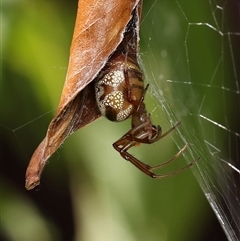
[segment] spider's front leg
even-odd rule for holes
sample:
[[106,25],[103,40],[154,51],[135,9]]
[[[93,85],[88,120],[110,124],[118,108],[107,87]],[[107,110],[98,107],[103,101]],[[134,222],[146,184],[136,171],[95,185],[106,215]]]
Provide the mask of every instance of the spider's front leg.
[[150,168],[152,167],[142,162],[133,156],[129,153],[128,154],[128,149],[129,149],[134,146],[136,146],[140,144],[139,142],[133,141],[127,139],[128,135],[129,132],[133,131],[131,130],[127,133],[121,138],[113,144],[113,146],[120,154],[125,160],[129,161],[139,169],[143,172],[149,176],[153,178],[155,177],[155,174],[148,170],[152,169]]
[[121,149],[120,146],[124,146],[127,144],[131,143],[131,145],[128,149],[133,146],[141,145],[139,144],[141,143],[150,144],[158,140],[161,135],[161,127],[152,125],[151,122],[145,122],[138,126],[134,127],[131,129],[121,137],[118,141],[113,144],[114,148],[119,151]]
[[[127,139],[125,135],[123,137],[113,144],[114,147],[120,154],[125,160],[129,161],[140,170],[146,174],[147,175],[153,178],[164,178],[176,175],[184,171],[199,161],[200,159],[199,157],[187,165],[175,171],[169,173],[163,174],[156,174],[151,171],[159,169],[169,164],[175,160],[184,152],[188,145],[189,144],[185,144],[185,146],[176,154],[170,159],[167,161],[163,163],[153,166],[148,165],[142,162],[129,153],[128,151],[132,146],[136,146],[139,142],[131,141],[127,140]],[[174,127],[170,129],[167,133],[168,134],[173,130],[176,128]],[[165,133],[164,136],[166,136]]]
[[[161,134],[161,129],[159,126],[155,127],[152,123],[149,116],[146,115],[147,118],[139,120],[138,123],[141,123],[140,125],[136,125],[136,121],[140,116],[138,111],[142,109],[145,114],[145,107],[143,103],[142,102],[143,107],[136,109],[138,110],[137,112],[133,114],[135,122],[131,124],[136,126],[131,129],[117,141],[113,144],[113,146],[120,154],[125,160],[129,161],[139,169],[146,174],[151,177],[155,179],[156,175],[150,171],[152,167],[142,162],[130,154],[128,151],[131,147],[140,145],[140,143],[145,143],[149,144],[154,142],[160,138]],[[144,121],[142,124],[140,120]],[[144,109],[141,108],[144,107]]]
[[[146,125],[148,126],[148,123],[144,123],[137,127],[133,129],[132,129],[127,133],[124,136],[129,140],[135,141],[140,143],[151,144],[158,141],[166,136],[176,129],[181,123],[182,122],[179,122],[175,124],[175,125],[162,135],[162,130],[160,126],[158,125],[157,127],[153,125],[151,125],[151,130],[150,134],[147,130],[145,132],[143,131],[141,136],[136,137],[134,134],[136,132],[140,129]],[[129,133],[130,132],[132,133]],[[147,137],[144,137],[145,136]]]

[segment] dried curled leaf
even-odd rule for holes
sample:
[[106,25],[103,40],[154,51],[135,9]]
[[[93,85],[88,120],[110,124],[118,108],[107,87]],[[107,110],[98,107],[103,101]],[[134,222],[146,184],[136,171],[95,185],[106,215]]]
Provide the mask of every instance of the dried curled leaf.
[[[77,17],[71,46],[68,70],[57,112],[55,116],[49,125],[46,136],[35,151],[31,159],[26,172],[26,181],[25,186],[28,191],[39,185],[42,171],[48,159],[68,136],[80,128],[90,123],[96,119],[101,115],[96,103],[94,92],[93,80],[98,74],[100,70],[104,67],[110,56],[116,49],[121,49],[125,46],[136,51],[138,47],[138,26],[141,10],[141,0],[101,0],[97,1],[91,0],[80,0],[78,6]],[[134,30],[126,28],[130,20],[136,23]]]

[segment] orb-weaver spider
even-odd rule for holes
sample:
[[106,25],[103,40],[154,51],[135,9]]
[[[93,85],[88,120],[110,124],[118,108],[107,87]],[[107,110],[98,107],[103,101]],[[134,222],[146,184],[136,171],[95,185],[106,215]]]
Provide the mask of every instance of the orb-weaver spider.
[[144,98],[149,85],[147,85],[144,89],[143,74],[137,62],[130,56],[123,53],[116,52],[110,59],[95,81],[95,85],[96,101],[102,115],[113,121],[123,121],[132,116],[132,129],[129,131],[113,144],[113,146],[121,155],[125,160],[129,161],[144,173],[153,178],[162,178],[171,176],[180,173],[196,163],[200,159],[198,158],[182,168],[173,172],[165,174],[154,174],[152,171],[162,167],[172,162],[184,152],[187,147],[188,143],[175,155],[171,159],[164,163],[152,167],[142,162],[127,152],[131,147],[139,145],[140,143],[151,144],[165,137],[179,126],[180,122],[174,125],[172,128],[162,135],[161,127],[153,125],[151,121],[150,114],[147,113],[144,102]]

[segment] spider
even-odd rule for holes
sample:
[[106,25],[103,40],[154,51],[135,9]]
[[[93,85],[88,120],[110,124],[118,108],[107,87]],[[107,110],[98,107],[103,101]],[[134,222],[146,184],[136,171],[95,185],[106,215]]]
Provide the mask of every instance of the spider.
[[165,174],[155,174],[153,171],[167,165],[172,162],[182,154],[187,149],[188,143],[175,155],[169,160],[161,164],[154,166],[150,166],[142,162],[129,153],[128,151],[131,147],[140,145],[140,143],[151,144],[160,140],[165,137],[178,127],[181,123],[179,122],[173,126],[170,130],[163,134],[160,126],[153,125],[150,116],[147,112],[144,102],[144,98],[149,86],[148,84],[144,89],[143,74],[137,62],[129,55],[122,53],[116,52],[110,59],[95,81],[95,90],[96,100],[101,114],[111,121],[116,121],[118,122],[123,121],[132,116],[132,128],[117,141],[113,145],[113,146],[125,160],[129,161],[144,173],[153,178],[162,178],[169,177],[182,172],[196,163],[200,158],[196,159],[189,164],[178,170]]

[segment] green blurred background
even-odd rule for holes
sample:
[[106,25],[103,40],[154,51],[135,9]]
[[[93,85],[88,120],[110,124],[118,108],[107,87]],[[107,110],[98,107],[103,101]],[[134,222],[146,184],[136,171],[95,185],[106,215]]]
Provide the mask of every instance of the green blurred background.
[[[179,241],[196,240],[227,240],[191,170],[176,176],[161,180],[153,180],[147,177],[121,158],[119,154],[112,148],[112,144],[130,128],[130,121],[118,124],[109,122],[102,118],[79,131],[66,140],[63,146],[53,155],[43,173],[40,192],[27,192],[24,187],[25,170],[33,152],[45,135],[48,125],[56,110],[67,70],[69,51],[76,15],[77,1],[66,1],[2,0],[2,40],[1,119],[1,240],[10,241],[51,241],[67,241],[124,240],[128,241],[159,240]],[[165,131],[180,119],[183,126],[169,137],[154,145],[135,148],[132,153],[145,162],[153,164],[166,160],[175,154],[184,144],[184,137],[190,142],[191,146],[184,157],[180,157],[177,162],[161,172],[165,173],[179,168],[200,155],[203,161],[210,155],[203,143],[209,133],[210,143],[225,147],[224,141],[220,143],[210,139],[222,139],[225,133],[215,133],[212,138],[212,125],[204,128],[198,114],[208,112],[221,118],[221,107],[219,102],[211,103],[218,95],[217,89],[212,88],[208,89],[213,99],[207,100],[208,108],[201,106],[204,95],[208,96],[204,87],[193,83],[217,85],[212,74],[221,51],[221,36],[209,28],[190,28],[189,23],[198,22],[214,23],[212,16],[214,10],[208,1],[193,1],[192,7],[187,0],[174,1],[144,1],[141,31],[141,63],[146,73],[146,81],[152,86],[146,99],[147,107],[152,114],[154,122],[161,125]],[[224,104],[234,103],[236,99],[226,100]],[[224,115],[230,122],[232,114]],[[239,133],[238,124],[232,128]],[[189,86],[180,82],[192,82]],[[178,83],[166,81],[170,79]],[[198,170],[195,165],[192,170]],[[226,66],[224,76],[228,70]],[[233,121],[230,125],[238,123]]]

